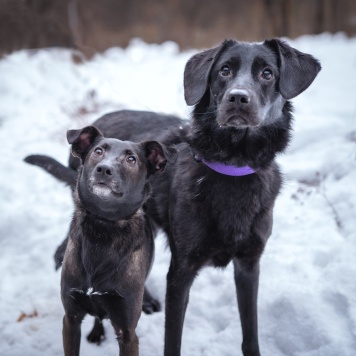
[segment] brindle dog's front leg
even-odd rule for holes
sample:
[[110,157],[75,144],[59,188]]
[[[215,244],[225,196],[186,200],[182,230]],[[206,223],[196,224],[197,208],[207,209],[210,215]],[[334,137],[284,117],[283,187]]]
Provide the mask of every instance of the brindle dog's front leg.
[[244,258],[236,258],[232,261],[234,262],[235,280],[237,294],[237,298],[243,336],[242,349],[244,356],[259,356],[258,330],[257,309],[257,302],[259,279],[259,259],[251,260]]
[[79,315],[71,316],[66,313],[63,319],[63,343],[65,356],[79,356],[80,349],[81,331],[81,323],[85,315]]
[[113,324],[113,326],[115,330],[119,344],[120,350],[120,356],[139,356],[139,341],[134,329],[129,329],[123,330],[117,325],[119,324]]
[[142,285],[142,290],[135,290],[126,297],[124,297],[117,295],[111,295],[101,296],[102,302],[108,312],[108,316],[115,331],[119,345],[120,351],[120,356],[139,356],[139,341],[135,331],[141,313],[143,296],[143,283]]

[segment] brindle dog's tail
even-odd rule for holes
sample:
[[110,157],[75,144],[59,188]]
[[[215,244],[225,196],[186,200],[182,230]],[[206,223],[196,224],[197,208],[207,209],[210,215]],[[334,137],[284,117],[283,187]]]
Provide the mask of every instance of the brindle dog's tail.
[[69,167],[63,165],[54,159],[48,156],[44,155],[29,155],[23,160],[28,163],[39,167],[43,169],[49,173],[60,181],[63,182],[69,186],[74,189],[76,183],[77,175],[77,171]]

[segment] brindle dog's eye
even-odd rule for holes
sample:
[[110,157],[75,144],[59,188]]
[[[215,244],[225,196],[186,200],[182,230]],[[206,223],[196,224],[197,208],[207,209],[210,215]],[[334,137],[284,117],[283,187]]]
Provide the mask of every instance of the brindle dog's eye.
[[136,163],[136,157],[134,156],[128,156],[126,159],[127,162],[133,165]]
[[97,156],[99,156],[103,155],[103,149],[101,148],[97,148],[94,150],[94,154]]
[[262,78],[266,80],[271,80],[273,78],[273,74],[271,70],[269,69],[264,69],[261,75]]
[[226,65],[225,65],[223,66],[222,66],[220,70],[220,74],[225,77],[229,76],[231,73],[230,67]]

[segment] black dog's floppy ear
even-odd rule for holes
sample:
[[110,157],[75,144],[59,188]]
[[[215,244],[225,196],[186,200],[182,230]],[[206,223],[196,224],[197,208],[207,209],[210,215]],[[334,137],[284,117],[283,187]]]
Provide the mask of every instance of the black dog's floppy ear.
[[301,52],[291,47],[286,43],[278,39],[274,39],[270,40],[266,40],[264,44],[273,50],[279,57],[280,74],[279,85],[279,89],[283,97],[288,100],[294,98],[308,88],[314,80],[321,68],[320,62],[311,55]]
[[103,136],[101,132],[97,128],[93,126],[88,126],[84,128],[79,130],[67,130],[67,137],[68,143],[72,145],[71,151],[73,155],[79,158],[84,162],[87,153],[90,147],[94,142],[98,138],[102,138]]
[[225,41],[218,46],[211,49],[206,50],[195,55],[189,59],[185,67],[184,74],[184,90],[185,100],[188,105],[195,105],[201,100],[205,93],[208,85],[209,77],[212,67],[222,50],[229,44],[231,45],[234,41],[232,40]]
[[147,161],[148,161],[149,174],[160,172],[163,172],[165,168],[167,163],[174,164],[178,156],[178,152],[175,148],[164,145],[155,141],[150,141],[142,143]]

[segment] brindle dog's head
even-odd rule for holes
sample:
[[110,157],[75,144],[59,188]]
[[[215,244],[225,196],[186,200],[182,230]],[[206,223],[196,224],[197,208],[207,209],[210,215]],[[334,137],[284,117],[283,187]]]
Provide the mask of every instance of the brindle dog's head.
[[321,68],[319,62],[310,55],[301,52],[291,47],[283,41],[276,39],[271,39],[261,44],[253,43],[241,43],[234,40],[228,40],[216,47],[194,55],[188,62],[185,69],[184,78],[185,99],[188,105],[200,104],[200,108],[208,108],[216,113],[216,120],[219,127],[252,128],[271,123],[278,118],[287,100],[292,99],[308,88],[315,78]]
[[79,130],[68,130],[67,135],[68,142],[72,145],[72,154],[82,160],[82,167],[78,177],[77,186],[77,195],[83,208],[95,216],[109,220],[120,220],[129,218],[140,208],[148,197],[149,189],[148,176],[157,172],[163,172],[167,162],[174,162],[176,155],[176,150],[165,146],[155,141],[137,143],[110,138],[105,138],[99,130],[92,125]]

